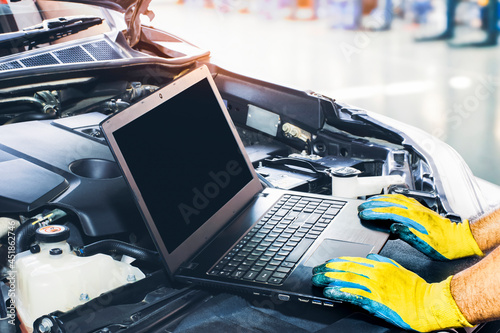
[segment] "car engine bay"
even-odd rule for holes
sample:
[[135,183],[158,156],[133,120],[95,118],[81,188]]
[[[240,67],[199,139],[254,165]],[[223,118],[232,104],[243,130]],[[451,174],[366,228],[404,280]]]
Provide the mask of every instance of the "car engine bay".
[[[186,68],[149,63],[140,63],[123,70],[119,65],[97,70],[62,71],[34,77],[28,85],[22,77],[0,81],[0,170],[5,177],[0,186],[0,291],[3,301],[0,305],[0,317],[18,321],[23,331],[42,330],[44,326],[62,325],[60,317],[67,312],[72,323],[87,317],[81,315],[81,306],[94,313],[89,304],[113,290],[121,291],[103,308],[110,309],[122,300],[124,304],[138,303],[128,309],[121,308],[125,319],[149,305],[174,307],[185,303],[184,298],[199,299],[205,295],[190,290],[165,288],[157,253],[129,190],[99,128],[99,123],[108,116],[122,110],[183,74]],[[382,193],[403,193],[418,199],[439,212],[446,214],[436,189],[431,168],[421,156],[402,144],[397,134],[371,124],[356,116],[359,111],[312,92],[300,92],[232,74],[209,64],[219,89],[254,166],[264,186],[298,191],[356,198],[363,198]],[[13,285],[17,289],[15,302],[9,301]],[[55,286],[58,292],[49,297],[44,291]],[[176,158],[166,151],[163,156],[176,164]],[[140,302],[145,294],[151,302],[146,305]],[[184,147],[194,155],[198,147]],[[85,325],[103,326],[103,320]],[[11,317],[13,307],[17,310],[17,319]],[[171,144],[182,145],[182,137]],[[106,310],[98,316],[104,320]],[[13,282],[12,271],[18,273]]]

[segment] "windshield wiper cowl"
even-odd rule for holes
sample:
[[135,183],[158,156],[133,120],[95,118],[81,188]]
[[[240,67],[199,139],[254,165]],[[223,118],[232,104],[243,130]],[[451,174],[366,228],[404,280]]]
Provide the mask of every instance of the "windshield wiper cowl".
[[103,20],[102,18],[95,16],[72,16],[70,17],[61,17],[48,20],[44,20],[41,24],[25,28],[21,31],[2,34],[0,36],[0,47],[4,48],[8,47],[15,48],[23,46],[27,46],[32,47],[37,45],[51,42],[56,40],[82,31],[96,25],[102,24]]

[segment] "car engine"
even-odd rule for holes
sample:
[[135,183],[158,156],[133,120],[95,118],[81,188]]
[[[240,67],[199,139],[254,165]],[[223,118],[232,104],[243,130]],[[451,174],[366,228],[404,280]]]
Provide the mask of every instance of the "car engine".
[[[108,116],[124,109],[181,75],[185,69],[148,63],[129,66],[126,71],[117,66],[99,70],[84,70],[35,76],[29,85],[21,78],[0,81],[0,169],[4,177],[0,185],[0,294],[4,302],[0,303],[0,317],[17,322],[23,331],[41,331],[45,325],[55,325],[43,315],[68,312],[108,292],[133,284],[161,270],[157,254],[130,192],[99,128],[99,124]],[[326,97],[310,92],[300,92],[242,77],[211,65],[216,82],[262,183],[267,186],[304,192],[363,198],[380,193],[403,193],[417,198],[434,209],[443,211],[429,166],[421,156],[403,146],[399,137],[390,131],[380,129],[353,116],[356,112]],[[165,157],[175,163],[175,157],[165,151]],[[195,155],[198,147],[184,147]],[[171,144],[183,144],[181,138]]]

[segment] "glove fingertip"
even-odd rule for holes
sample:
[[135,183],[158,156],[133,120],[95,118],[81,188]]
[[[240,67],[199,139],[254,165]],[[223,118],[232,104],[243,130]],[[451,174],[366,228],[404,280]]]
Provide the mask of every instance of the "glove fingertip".
[[372,209],[368,208],[369,209],[365,209],[359,212],[359,214],[358,214],[361,219],[367,220],[371,220],[378,219],[380,214],[381,213],[374,212]]
[[389,207],[393,206],[393,203],[382,200],[372,200],[364,202],[358,206],[358,211],[359,211],[367,209],[378,208],[385,207]]
[[328,286],[331,282],[331,279],[327,277],[322,273],[314,274],[311,280],[313,285],[319,287],[324,287]]
[[313,275],[321,273],[323,270],[324,269],[320,266],[317,266],[312,269],[312,273]]
[[323,292],[324,296],[330,299],[348,303],[364,308],[366,310],[370,311],[374,303],[376,303],[362,296],[350,293],[351,292],[342,291],[340,287],[333,286],[335,287],[326,287]]
[[379,194],[381,195],[376,195],[369,198],[369,201],[380,200],[386,199],[390,199],[391,197],[390,195],[384,194]]
[[352,297],[352,295],[348,293],[342,291],[341,292],[340,287],[333,286],[335,287],[326,287],[323,292],[324,296],[328,298],[340,301],[350,301]]
[[376,261],[381,261],[380,258],[384,257],[378,254],[372,253],[369,254],[365,257],[368,259],[370,259]]

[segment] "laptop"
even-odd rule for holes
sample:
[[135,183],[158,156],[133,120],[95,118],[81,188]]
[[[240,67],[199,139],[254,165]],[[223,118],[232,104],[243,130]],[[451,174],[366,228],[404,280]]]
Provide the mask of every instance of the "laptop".
[[312,268],[334,257],[343,256],[363,256],[380,251],[388,238],[389,234],[364,227],[357,216],[357,206],[363,201],[263,187],[247,155],[222,98],[207,67],[202,66],[179,78],[123,111],[104,120],[100,126],[129,186],[160,255],[169,277],[178,281],[277,298],[281,301],[297,301],[332,306],[333,302],[322,295],[322,290],[311,285]]

